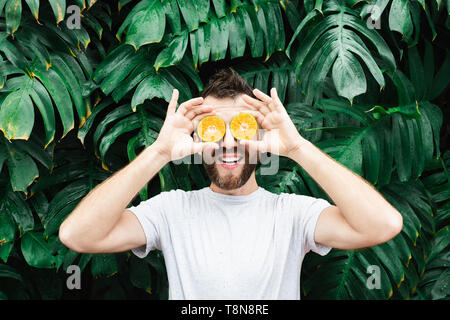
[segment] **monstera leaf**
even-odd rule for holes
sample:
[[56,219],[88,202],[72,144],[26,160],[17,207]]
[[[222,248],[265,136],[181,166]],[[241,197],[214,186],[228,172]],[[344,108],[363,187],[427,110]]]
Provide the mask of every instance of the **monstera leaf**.
[[[40,0],[29,1],[15,0],[2,0],[0,3],[0,16],[4,15],[6,19],[6,26],[9,34],[14,34],[21,25],[24,6],[23,2],[26,3],[32,15],[39,24],[40,11],[47,13],[50,9],[53,14],[57,25],[64,20],[66,12],[66,8],[69,4],[64,0],[54,0],[42,1],[44,4],[40,10],[41,4]],[[95,0],[75,0],[75,5],[79,8],[80,12],[87,8],[88,10],[95,2]]]
[[[35,116],[34,105],[38,108],[43,120],[46,135],[45,148],[54,138],[56,130],[54,104],[58,111],[63,127],[63,137],[74,128],[73,105],[77,111],[81,125],[89,114],[89,100],[83,97],[83,88],[87,80],[84,74],[86,67],[81,60],[77,59],[72,56],[81,40],[76,38],[71,44],[62,39],[67,39],[61,31],[55,34],[52,43],[45,34],[46,30],[53,33],[53,29],[44,27],[38,29],[43,37],[40,37],[38,32],[31,32],[29,26],[23,26],[16,36],[16,40],[10,41],[4,36],[0,38],[0,49],[10,60],[2,62],[3,75],[8,77],[0,93],[3,101],[0,113],[0,129],[4,132],[6,139],[28,139],[35,123]],[[69,54],[61,53],[49,54],[48,49],[68,50]],[[24,47],[28,50],[18,50]],[[80,50],[80,56],[85,55]]]
[[372,2],[369,4],[363,4],[360,14],[362,18],[367,17],[369,13],[373,20],[380,24],[384,12],[386,12],[389,28],[392,31],[396,31],[402,35],[402,41],[406,42],[410,48],[418,44],[421,28],[421,10],[422,8],[432,34],[433,41],[437,35],[435,24],[431,15],[431,11],[440,11],[442,2],[421,0],[378,0]]
[[34,139],[27,141],[17,141],[9,142],[0,136],[0,171],[4,163],[8,168],[9,178],[13,191],[22,191],[26,193],[28,188],[39,175],[38,163],[42,165],[46,170],[51,170],[53,166],[51,150],[47,152],[43,150],[41,145]]
[[[385,87],[385,80],[382,73],[381,68],[386,67],[395,70],[396,63],[390,50],[383,38],[374,30],[369,28],[359,17],[356,11],[351,10],[340,1],[333,1],[326,2],[326,7],[323,11],[323,16],[315,10],[308,13],[296,30],[294,35],[286,50],[287,54],[293,58],[297,77],[301,82],[303,92],[308,94],[308,101],[316,100],[320,98],[325,79],[331,69],[334,86],[338,94],[352,102],[354,97],[367,92],[367,79],[359,60],[363,61],[368,70],[381,88]],[[382,67],[375,59],[376,55],[367,46],[364,40],[374,45],[379,56],[383,62]],[[295,56],[291,54],[291,49],[295,39],[299,39],[299,44],[295,51]]]
[[[407,299],[411,297],[419,282],[419,276],[424,269],[425,265],[423,256],[427,251],[427,240],[425,235],[431,235],[435,226],[427,211],[431,211],[431,205],[421,186],[414,186],[398,183],[394,183],[381,190],[383,194],[403,215],[404,227],[400,234],[388,242],[371,248],[347,251],[335,250],[323,258],[316,255],[308,257],[305,261],[306,267],[303,275],[306,279],[303,285],[303,293],[306,298],[337,299],[381,299],[396,298]],[[376,269],[378,287],[376,289],[369,284],[370,276]],[[408,200],[397,196],[409,194]],[[389,253],[395,251],[395,256]]]
[[[448,1],[420,0],[328,0],[280,0],[158,0],[120,1],[92,0],[0,0],[0,176],[0,299],[54,299],[70,297],[93,299],[168,299],[168,282],[162,253],[155,249],[144,259],[138,259],[129,252],[110,254],[80,254],[65,247],[57,237],[60,223],[93,188],[130,162],[156,139],[164,119],[173,88],[180,90],[180,102],[200,95],[209,76],[222,66],[231,66],[253,87],[267,93],[274,86],[299,133],[330,156],[363,177],[400,211],[403,217],[403,229],[397,237],[379,246],[357,250],[333,250],[325,257],[308,254],[303,262],[301,288],[302,299],[448,299],[449,228],[449,157],[446,131],[448,110],[445,99],[450,79],[450,56],[446,45],[450,26]],[[259,185],[275,193],[286,192],[314,196],[333,201],[300,165],[289,159],[266,154],[256,172]],[[207,187],[210,183],[204,169],[195,159],[190,163],[169,163],[131,200],[135,205],[161,192],[175,189],[192,190]],[[86,288],[78,292],[64,290],[70,265],[79,265]],[[74,27],[78,11],[79,7],[81,24]],[[268,171],[275,162],[277,172]]]
[[424,184],[429,192],[435,204],[436,208],[433,212],[433,220],[435,221],[436,231],[433,235],[429,249],[425,259],[425,269],[418,286],[415,299],[446,299],[450,294],[449,290],[450,276],[450,268],[448,263],[450,258],[449,250],[450,246],[450,229],[447,222],[450,216],[450,178],[449,174],[450,162],[450,152],[447,151],[442,158],[429,165],[428,169],[432,169],[435,172],[423,179]]
[[[292,26],[298,24],[299,18],[298,13],[289,2],[280,1],[280,5],[269,1],[248,2],[232,1],[229,8],[225,1],[211,1],[207,0],[197,1],[186,0],[172,1],[157,1],[143,0],[132,8],[117,32],[117,38],[121,40],[123,32],[126,32],[125,43],[132,45],[136,50],[142,46],[163,41],[163,35],[169,34],[170,41],[164,49],[159,53],[154,66],[156,70],[160,68],[178,64],[185,52],[190,46],[194,68],[197,70],[200,65],[208,61],[217,61],[225,58],[228,48],[233,59],[244,55],[247,39],[254,58],[262,56],[265,48],[266,53],[265,60],[269,59],[274,52],[284,50],[286,41],[282,11],[284,10]],[[166,20],[171,29],[172,34],[165,30]],[[184,26],[180,22],[181,16],[184,21]],[[157,25],[156,29],[150,26]]]
[[0,223],[0,259],[6,263],[7,262],[14,245],[17,236],[21,237],[35,227],[34,220],[32,212],[22,195],[14,192],[7,187],[9,186],[1,186],[6,188],[0,197]]

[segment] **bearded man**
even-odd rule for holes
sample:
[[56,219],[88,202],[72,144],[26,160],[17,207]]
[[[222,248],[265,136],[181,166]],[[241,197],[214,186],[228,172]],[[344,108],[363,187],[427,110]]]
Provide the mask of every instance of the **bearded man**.
[[[300,270],[305,255],[309,250],[325,256],[332,248],[351,249],[373,246],[390,240],[402,230],[402,216],[365,180],[331,158],[300,135],[280,100],[275,89],[271,89],[270,96],[249,86],[233,69],[229,68],[215,73],[200,96],[181,103],[177,109],[178,91],[174,89],[163,126],[156,141],[140,153],[133,161],[92,190],[78,205],[60,227],[59,238],[70,249],[85,253],[110,253],[130,250],[143,259],[151,250],[158,249],[163,253],[169,280],[169,299],[300,299]],[[334,205],[323,199],[289,193],[273,194],[258,185],[255,177],[256,161],[250,161],[263,152],[290,158],[301,166],[323,189],[333,201]],[[127,207],[139,191],[169,162],[187,157],[195,153],[202,154],[211,183],[209,187],[193,191],[174,190],[161,193],[135,206]],[[206,115],[216,115],[224,121],[226,130],[222,140],[215,142],[203,142],[195,131],[197,125]],[[237,139],[230,130],[230,121],[241,112],[253,114],[262,132],[251,139]]]

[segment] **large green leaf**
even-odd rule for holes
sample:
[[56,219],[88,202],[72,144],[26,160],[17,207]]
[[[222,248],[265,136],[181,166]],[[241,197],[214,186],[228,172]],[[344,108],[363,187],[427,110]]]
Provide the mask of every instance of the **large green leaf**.
[[250,48],[252,57],[261,57],[264,51],[263,32],[259,26],[258,23],[255,12],[252,7],[246,7],[244,8],[238,8],[237,13],[242,15],[245,25],[245,27]]
[[[272,1],[240,0],[118,1],[117,9],[104,0],[45,0],[0,0],[0,123],[5,136],[0,140],[0,259],[17,270],[1,281],[0,298],[17,299],[59,298],[68,276],[58,270],[77,263],[83,271],[91,261],[91,272],[82,276],[90,284],[77,294],[91,298],[146,297],[145,289],[155,299],[168,299],[167,274],[161,252],[153,251],[142,262],[130,254],[81,255],[64,247],[55,236],[61,222],[90,190],[132,160],[155,140],[164,118],[173,87],[180,90],[180,103],[200,94],[212,70],[224,65],[233,67],[252,87],[266,92],[275,87],[293,122],[303,136],[374,185],[403,215],[403,231],[389,242],[371,249],[355,250],[332,250],[327,256],[307,255],[303,263],[302,298],[357,299],[448,299],[448,290],[449,155],[443,152],[447,140],[441,135],[448,111],[444,99],[449,81],[449,55],[445,48],[445,32],[449,29],[448,5],[445,1],[387,0]],[[332,201],[309,174],[291,160],[282,158],[276,175],[263,175],[264,163],[257,170],[258,183],[269,191],[310,195]],[[209,186],[203,166],[167,164],[139,193],[142,201],[163,191],[175,189],[191,190]],[[78,5],[82,12],[81,29],[68,30],[69,4]],[[380,266],[381,290],[367,288],[368,266]],[[367,21],[371,5],[377,5],[381,29],[371,29]],[[285,37],[293,35],[285,53]]]
[[195,0],[177,0],[178,4],[187,28],[189,32],[190,31],[196,30],[199,26],[199,17],[197,9],[197,7],[195,4]]
[[97,254],[92,256],[91,263],[91,272],[94,277],[107,276],[109,277],[112,276],[118,272],[118,268],[116,259],[114,255],[110,254]]
[[[6,159],[8,166],[9,174],[12,187],[14,191],[22,191],[26,192],[28,186],[39,176],[39,172],[37,166],[33,160],[30,155],[17,148],[15,144],[10,144],[7,142],[3,142],[4,147],[5,147],[4,151],[7,152],[8,156]],[[0,140],[0,144],[2,143]]]
[[17,280],[21,282],[23,282],[23,279],[21,275],[13,268],[9,266],[4,264],[0,264],[0,277],[3,278],[9,278]]
[[131,44],[136,50],[143,45],[161,41],[164,34],[165,26],[165,16],[164,9],[160,1],[142,0],[143,5],[138,8],[142,9],[134,11],[126,33],[126,43]]
[[45,88],[40,81],[33,81],[33,89],[30,93],[31,98],[39,110],[43,120],[45,129],[45,148],[53,141],[56,130],[55,115],[52,102],[47,90]]
[[34,70],[35,75],[39,78],[47,89],[54,100],[64,127],[63,138],[68,132],[74,128],[74,118],[72,105],[72,101],[68,92],[67,88],[61,78],[56,72],[51,69],[46,71],[41,69]]
[[[414,292],[414,288],[418,285],[421,269],[416,270],[414,265],[420,265],[424,256],[418,256],[416,252],[419,246],[425,244],[427,240],[417,240],[414,232],[411,242],[404,228],[401,234],[388,242],[368,249],[349,251],[334,250],[325,257],[312,256],[304,262],[304,274],[307,278],[303,285],[303,289],[306,298],[351,299],[379,299],[396,298],[409,299]],[[417,219],[415,211],[420,212],[419,216],[425,219],[426,210],[420,210],[421,202],[428,203],[427,200],[412,199],[408,204],[403,196],[414,194],[422,199],[426,199],[426,195],[422,193],[421,186],[395,183],[393,188],[383,190],[383,194],[390,201],[394,195],[396,200],[391,202],[403,215],[404,223],[413,217]],[[380,273],[380,289],[369,289],[366,284],[370,275],[367,270],[368,266],[378,266]],[[424,233],[419,221],[417,234]]]
[[13,92],[8,95],[0,107],[0,131],[1,129],[7,139],[28,139],[31,133],[34,123],[34,118],[35,118],[33,105],[29,93],[32,81],[30,78],[26,87]]
[[43,225],[45,229],[44,235],[46,236],[54,234],[58,231],[60,225],[63,221],[75,208],[83,197],[86,196],[90,189],[89,183],[87,179],[82,179],[70,184],[56,194],[49,204],[47,212],[43,220]]
[[211,60],[213,61],[220,60],[225,58],[228,46],[228,41],[230,28],[229,23],[229,16],[219,19],[214,19],[216,18],[211,19],[210,23],[211,51]]
[[409,0],[393,0],[391,6],[389,14],[389,26],[391,30],[400,32],[406,39],[410,38],[412,34],[413,28],[412,20],[410,14],[410,5]]
[[147,99],[153,99],[154,97],[158,97],[163,99],[167,101],[170,101],[172,94],[172,87],[168,81],[163,77],[159,74],[155,73],[145,78],[137,87],[132,99],[131,104],[134,112],[137,106],[142,103]]
[[166,48],[159,53],[156,59],[154,66],[156,71],[161,67],[166,67],[177,64],[180,62],[187,48],[188,36],[187,32],[184,32],[177,36],[173,39]]
[[241,14],[232,14],[230,18],[230,28],[229,39],[230,55],[232,59],[243,56],[245,52],[246,44],[246,32],[244,19]]
[[101,82],[100,87],[105,94],[110,94],[113,90],[117,88],[122,81],[128,76],[128,74],[134,70],[143,71],[140,67],[144,64],[148,64],[150,62],[146,60],[147,56],[145,50],[139,50],[136,54],[131,54],[131,50],[129,55],[127,55],[126,58],[121,61],[119,65],[109,72]]
[[52,254],[51,246],[52,246],[51,242],[54,241],[54,238],[45,239],[42,233],[37,231],[30,231],[25,234],[22,238],[21,243],[21,247],[22,253],[28,265],[33,267],[40,268],[53,268],[56,263],[56,258]]
[[79,125],[82,126],[86,119],[88,111],[86,106],[83,100],[82,84],[79,82],[85,80],[83,76],[81,80],[76,76],[76,72],[73,68],[73,66],[79,67],[74,62],[70,63],[65,61],[73,58],[67,56],[65,60],[62,56],[54,55],[52,57],[52,67],[58,75],[64,84],[68,91],[71,97],[77,111],[79,118]]
[[21,21],[22,9],[22,0],[8,0],[6,3],[5,9],[5,13],[6,23],[8,33],[13,34],[16,32],[19,27]]
[[164,10],[165,10],[166,18],[174,34],[180,34],[182,29],[181,26],[181,18],[179,9],[178,5],[176,1],[167,0],[163,0]]
[[355,57],[359,57],[364,63],[378,84],[382,89],[386,84],[379,64],[374,59],[377,55],[369,49],[363,40],[374,45],[380,57],[384,60],[384,64],[393,69],[395,68],[395,60],[389,48],[383,38],[374,30],[369,28],[357,17],[356,13],[337,1],[329,1],[326,8],[323,12],[324,18],[318,20],[316,11],[311,11],[298,27],[286,50],[289,56],[295,39],[299,38],[299,44],[294,62],[297,76],[302,84],[302,90],[309,95],[309,101],[321,99],[323,84],[330,69],[332,70],[334,84],[339,94],[351,101],[358,95],[367,91],[364,83],[366,78],[360,63]]
[[333,80],[337,91],[339,95],[348,98],[351,102],[353,99],[353,97],[366,92],[366,81],[364,73],[362,68],[355,57],[347,51],[342,51],[337,57],[332,69]]
[[[3,101],[7,104],[12,101],[21,108],[11,108],[5,105],[1,119],[8,119],[9,129],[2,127],[7,138],[18,138],[27,139],[29,133],[35,126],[35,118],[33,103],[39,109],[44,125],[46,136],[44,147],[48,146],[54,138],[56,127],[53,102],[58,110],[64,127],[63,136],[74,126],[72,106],[72,100],[79,115],[81,125],[89,113],[87,100],[83,98],[86,78],[84,72],[89,73],[89,63],[82,57],[85,53],[81,52],[80,43],[85,44],[89,42],[89,37],[83,28],[78,31],[80,36],[63,26],[55,29],[50,24],[33,26],[28,22],[21,26],[14,39],[0,39],[0,49],[8,58],[12,65],[6,64],[3,68],[7,77],[5,85],[7,97]],[[14,120],[14,113],[21,113],[21,121]],[[74,58],[76,52],[81,56]],[[54,52],[51,56],[50,51]]]
[[151,276],[149,268],[147,264],[143,261],[132,256],[130,263],[130,281],[135,287],[143,289],[149,293],[151,292]]
[[3,200],[3,206],[5,211],[10,214],[10,215],[14,220],[19,229],[20,235],[29,231],[34,228],[34,220],[33,215],[29,207],[25,201],[19,193],[9,192]]
[[6,263],[12,249],[15,238],[16,230],[16,225],[14,221],[12,216],[6,210],[4,201],[1,201],[0,204],[0,259]]
[[56,21],[57,24],[61,22],[64,18],[66,11],[66,0],[49,0],[49,2],[53,11]]

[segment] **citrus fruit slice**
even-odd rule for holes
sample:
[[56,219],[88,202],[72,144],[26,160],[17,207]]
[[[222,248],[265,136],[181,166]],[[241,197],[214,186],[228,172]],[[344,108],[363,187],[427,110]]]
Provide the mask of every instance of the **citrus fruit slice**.
[[198,123],[197,128],[197,133],[201,140],[205,142],[216,142],[222,139],[225,134],[226,130],[226,126],[224,121],[220,117],[216,116],[207,116],[202,118],[200,122]]
[[258,129],[258,125],[256,120],[252,114],[246,113],[240,113],[234,117],[230,123],[230,130],[232,134],[235,138],[240,140],[245,139],[247,140],[253,138],[256,133]]

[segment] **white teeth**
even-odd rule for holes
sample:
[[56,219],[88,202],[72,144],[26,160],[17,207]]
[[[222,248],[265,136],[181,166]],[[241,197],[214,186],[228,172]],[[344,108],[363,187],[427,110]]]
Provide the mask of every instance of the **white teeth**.
[[241,160],[243,158],[224,158],[226,159],[221,159],[222,162],[227,163],[235,163]]
[[227,154],[223,153],[225,154],[220,155],[218,159],[220,163],[229,164],[234,164],[238,163],[244,158],[243,155],[237,154]]

